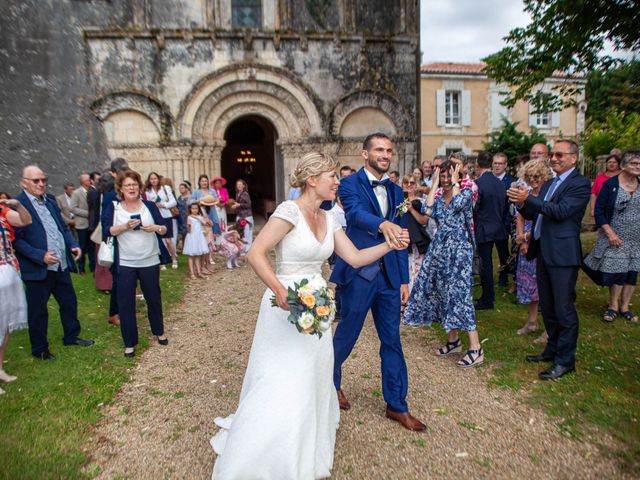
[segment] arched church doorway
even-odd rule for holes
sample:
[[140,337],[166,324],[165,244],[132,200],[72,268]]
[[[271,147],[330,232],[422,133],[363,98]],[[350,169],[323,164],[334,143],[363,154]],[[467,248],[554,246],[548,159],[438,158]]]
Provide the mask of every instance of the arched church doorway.
[[272,123],[260,116],[251,115],[242,117],[230,124],[225,132],[226,145],[221,154],[221,174],[228,182],[227,186],[230,196],[235,196],[235,184],[238,179],[244,179],[249,186],[249,191],[252,201],[252,207],[254,215],[258,214],[267,215],[274,211],[276,203],[276,169],[276,147],[277,133]]

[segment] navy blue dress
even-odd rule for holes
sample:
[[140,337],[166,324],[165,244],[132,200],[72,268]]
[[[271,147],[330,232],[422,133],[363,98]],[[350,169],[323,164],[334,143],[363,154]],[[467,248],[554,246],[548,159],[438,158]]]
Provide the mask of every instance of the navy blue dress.
[[426,326],[439,322],[447,332],[456,329],[464,331],[476,331],[476,318],[472,298],[473,279],[472,274],[473,240],[469,235],[472,218],[472,189],[465,189],[452,198],[448,206],[442,197],[436,199],[431,210],[431,216],[438,224],[437,231],[425,254],[422,265],[417,277],[404,312],[403,323],[412,326]]

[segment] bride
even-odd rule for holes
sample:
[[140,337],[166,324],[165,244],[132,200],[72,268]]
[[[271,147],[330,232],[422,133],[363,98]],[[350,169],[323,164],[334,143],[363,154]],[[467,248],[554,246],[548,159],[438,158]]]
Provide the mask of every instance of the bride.
[[[288,321],[287,288],[303,279],[321,281],[321,266],[334,250],[342,258],[356,268],[375,262],[392,249],[385,243],[362,250],[356,249],[332,215],[319,207],[322,202],[335,199],[339,181],[336,174],[337,162],[322,153],[309,153],[302,158],[291,176],[291,186],[301,188],[302,194],[298,199],[280,204],[254,242],[247,256],[249,263],[268,288],[263,296],[248,364],[237,409],[234,415],[214,419],[220,430],[210,441],[218,456],[213,471],[214,480],[248,480],[252,479],[303,480],[329,477],[333,462],[335,436],[339,421],[339,408],[333,380],[333,352],[331,328],[321,337],[302,334]],[[276,248],[276,272],[270,265],[267,254]],[[404,231],[399,239],[405,247],[408,243],[408,233]],[[279,307],[272,307],[270,299],[274,294]]]

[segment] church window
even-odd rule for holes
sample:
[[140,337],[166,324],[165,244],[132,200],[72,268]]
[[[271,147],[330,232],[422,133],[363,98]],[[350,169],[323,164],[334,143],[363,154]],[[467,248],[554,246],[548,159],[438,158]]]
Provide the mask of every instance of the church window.
[[261,0],[232,0],[232,28],[249,28],[260,29],[262,26],[262,4]]

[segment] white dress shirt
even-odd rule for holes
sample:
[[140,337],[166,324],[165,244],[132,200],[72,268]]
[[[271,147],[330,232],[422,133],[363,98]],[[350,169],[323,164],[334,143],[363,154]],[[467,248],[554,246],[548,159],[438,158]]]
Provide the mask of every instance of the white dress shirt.
[[[383,217],[386,218],[389,208],[388,201],[388,197],[385,185],[379,185],[375,187],[374,186],[373,190],[378,202]],[[370,183],[375,180],[379,180],[371,173],[365,168],[364,170],[367,177]],[[384,180],[389,178],[387,174],[385,173],[380,180]]]

